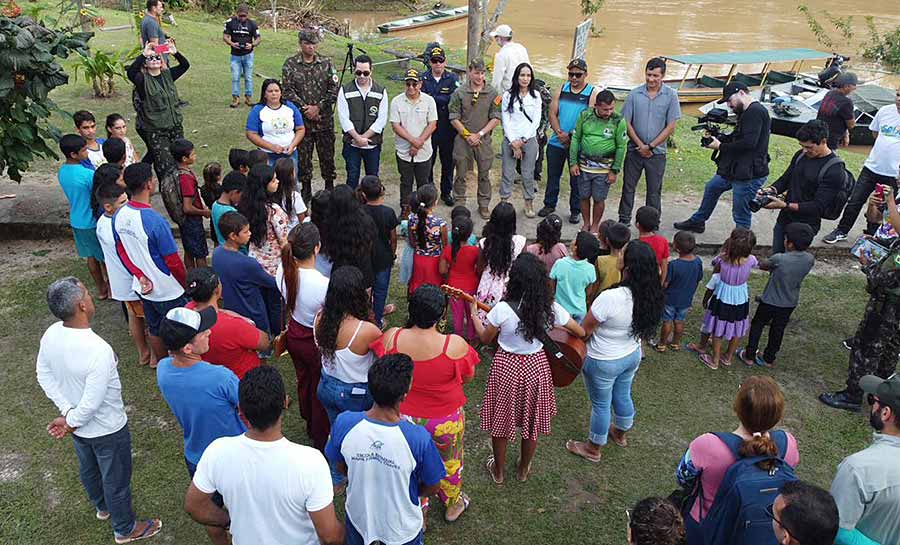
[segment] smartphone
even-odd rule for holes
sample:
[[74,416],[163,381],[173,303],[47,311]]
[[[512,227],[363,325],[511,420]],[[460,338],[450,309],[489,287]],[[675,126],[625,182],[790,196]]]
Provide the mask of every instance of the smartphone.
[[161,55],[170,53],[170,48],[168,44],[164,44],[162,45],[158,45],[154,46],[154,50],[157,54]]
[[884,185],[882,184],[876,184],[875,189],[875,193],[879,198],[884,199]]

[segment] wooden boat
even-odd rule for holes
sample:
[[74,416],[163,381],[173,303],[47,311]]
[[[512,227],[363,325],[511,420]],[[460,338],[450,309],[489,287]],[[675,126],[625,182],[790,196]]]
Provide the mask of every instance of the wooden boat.
[[[704,103],[721,97],[722,90],[726,84],[732,81],[744,82],[750,89],[759,88],[767,84],[778,84],[787,83],[798,78],[806,61],[830,59],[834,56],[830,53],[802,48],[794,49],[766,50],[757,51],[661,56],[669,63],[683,64],[685,68],[681,78],[665,79],[664,83],[677,90],[681,103]],[[704,68],[711,65],[729,68],[724,75],[711,76],[703,73]],[[609,86],[618,100],[623,100],[634,86],[622,87]],[[762,70],[755,72],[745,73],[738,71],[738,65],[762,65]],[[773,64],[792,63],[786,71],[773,70]]]
[[381,33],[387,33],[423,27],[455,20],[466,17],[468,13],[468,6],[456,7],[435,9],[420,15],[392,21],[379,25],[378,28]]

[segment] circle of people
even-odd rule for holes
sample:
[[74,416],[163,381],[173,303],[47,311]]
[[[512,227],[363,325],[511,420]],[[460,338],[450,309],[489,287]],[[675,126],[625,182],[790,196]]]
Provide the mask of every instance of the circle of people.
[[[632,91],[621,114],[615,113],[613,96],[586,83],[587,64],[579,58],[568,64],[569,81],[550,99],[548,117],[532,71],[507,25],[493,33],[501,48],[494,65],[503,95],[486,83],[484,62],[472,60],[465,84],[446,69],[443,49],[431,48],[429,72],[406,71],[406,92],[387,105],[387,92],[372,79],[372,60],[363,55],[354,59],[354,79],[342,87],[329,60],[316,54],[319,34],[301,30],[299,53],[285,62],[283,81],[267,79],[247,121],[247,137],[259,150],[231,150],[227,175],[216,162],[202,168],[203,187],[193,172],[195,146],[183,138],[176,81],[190,66],[173,42],[150,41],[127,73],[134,84],[139,133],[148,146],[143,162],[128,139],[123,115],[107,116],[108,140],[96,139],[96,121],[89,111],[73,115],[77,133],[62,136],[59,180],[69,201],[77,255],[86,258],[100,298],[121,301],[141,364],[155,368],[160,391],[184,431],[184,459],[191,481],[184,500],[187,513],[206,528],[212,543],[422,544],[430,498],[440,500],[448,523],[459,519],[472,501],[462,488],[466,391],[481,358],[472,344],[495,345],[480,411],[481,429],[491,435],[492,454],[480,464],[497,486],[507,480],[507,442],[522,436],[515,480],[529,479],[539,436],[549,434],[557,400],[541,334],[559,327],[587,341],[582,373],[592,411],[586,441],[568,440],[564,448],[589,463],[598,463],[609,440],[625,448],[636,414],[630,391],[646,347],[661,352],[690,349],[709,370],[739,362],[771,368],[814,257],[807,251],[841,179],[818,171],[832,156],[826,122],[811,122],[797,134],[802,149],[771,191],[760,191],[769,171],[757,160],[769,136],[759,105],[741,84],[726,86],[722,98],[740,117],[735,133],[712,140],[720,159],[699,211],[682,225],[671,244],[658,233],[666,141],[680,115],[676,91],[661,84],[666,65],[660,58],[647,62],[647,83]],[[630,544],[772,543],[806,545],[900,542],[900,420],[900,378],[890,377],[896,364],[900,296],[898,260],[881,258],[866,264],[872,295],[857,335],[846,341],[851,351],[847,389],[821,397],[828,405],[858,411],[866,393],[875,441],[840,464],[830,493],[795,478],[799,454],[794,436],[780,429],[785,399],[774,379],[757,375],[744,380],[733,404],[740,425],[731,433],[707,433],[692,441],[675,471],[680,489],[667,498],[646,498],[627,512]],[[37,359],[37,380],[61,413],[46,428],[56,439],[71,434],[86,492],[99,520],[110,520],[118,544],[151,537],[163,528],[160,518],[138,520],[131,507],[131,445],[114,352],[90,327],[96,308],[85,284],[69,276],[50,284],[46,300],[57,321],[44,334]],[[894,197],[900,151],[900,90],[896,106],[882,108],[872,126],[880,134],[844,212],[851,226],[867,198],[873,241],[896,237],[900,216]],[[686,317],[704,273],[692,232],[702,232],[719,194],[733,189],[735,229],[713,261],[714,273],[705,288],[700,342],[682,345]],[[534,244],[516,231],[516,209],[508,202],[518,167],[521,171],[526,217],[533,217],[535,162],[547,154],[548,185]],[[279,373],[264,362],[287,352],[296,369],[296,399],[312,448],[291,442],[282,435],[282,417],[291,400]],[[780,208],[773,256],[757,259],[749,209],[736,206],[741,197],[770,196],[769,208]],[[402,215],[384,203],[385,189],[377,175],[382,133],[389,119],[395,131]],[[404,327],[383,330],[392,271],[400,237],[408,238],[399,260],[399,280],[407,285],[408,319]],[[248,31],[247,10],[226,23],[225,42],[232,47],[233,107],[239,106],[240,75],[234,53],[259,43],[258,30]],[[561,242],[562,219],[554,213],[564,163],[571,165],[570,222],[584,225],[569,248]],[[490,209],[491,130],[503,123],[501,202]],[[478,212],[488,220],[479,238],[465,205],[465,174],[475,162],[478,173]],[[333,102],[344,134],[347,183],[333,186]],[[602,221],[605,196],[624,164],[626,180],[618,221]],[[754,267],[771,273],[752,321],[747,281]],[[637,241],[629,229],[635,184],[646,173],[649,203],[636,212]],[[167,220],[149,205],[158,186],[170,216],[181,228],[183,260]],[[325,188],[311,195],[312,151],[317,146]],[[346,490],[346,522],[338,522],[332,500]],[[251,105],[252,59],[244,61],[246,102]],[[434,212],[439,198],[453,207],[449,224]],[[554,132],[545,148],[537,134],[548,121]],[[430,183],[436,157],[442,162],[440,184]],[[203,219],[211,219],[211,268]],[[454,334],[440,331],[449,306]],[[757,350],[765,326],[770,326],[767,348]],[[241,40],[229,34],[229,25],[248,32]],[[442,283],[461,295],[448,301]],[[746,146],[749,132],[764,145]]]

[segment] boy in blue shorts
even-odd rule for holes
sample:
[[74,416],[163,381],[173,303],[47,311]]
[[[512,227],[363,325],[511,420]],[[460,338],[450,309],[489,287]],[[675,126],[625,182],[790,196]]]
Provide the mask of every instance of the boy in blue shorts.
[[663,313],[661,333],[655,348],[657,352],[665,352],[669,348],[676,351],[680,349],[680,344],[684,329],[684,320],[691,306],[694,295],[699,284],[703,279],[703,267],[702,260],[693,254],[696,244],[694,235],[686,231],[678,231],[674,237],[673,244],[679,255],[678,259],[668,261],[665,282],[666,300]]
[[181,226],[181,236],[184,249],[184,262],[187,270],[207,266],[208,247],[206,241],[206,234],[203,222],[204,217],[209,218],[211,214],[201,198],[198,181],[190,166],[196,162],[196,155],[193,143],[185,139],[176,139],[170,147],[170,151],[177,165],[180,189],[182,197],[184,216],[184,220]]
[[88,156],[87,141],[78,134],[66,134],[59,141],[60,149],[65,158],[65,162],[58,171],[58,180],[70,205],[69,217],[74,237],[78,257],[86,258],[89,271],[98,291],[98,299],[104,300],[109,298],[109,286],[107,281],[102,248],[96,236],[96,218],[91,207],[91,193],[93,186],[94,171],[85,167],[82,163]]

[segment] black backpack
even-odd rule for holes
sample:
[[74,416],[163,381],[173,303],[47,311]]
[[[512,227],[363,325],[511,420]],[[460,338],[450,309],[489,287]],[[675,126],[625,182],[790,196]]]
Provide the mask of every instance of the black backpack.
[[[832,158],[827,161],[820,169],[817,176],[817,184],[821,184],[827,171],[836,164],[840,164],[844,174],[844,178],[841,187],[830,203],[824,209],[820,218],[830,220],[836,220],[840,218],[844,208],[856,184],[856,179],[847,169],[843,160],[835,154]],[[803,152],[798,152],[793,161],[793,166],[796,167],[801,157],[804,157]]]

